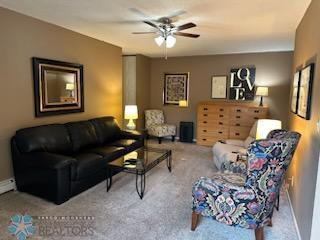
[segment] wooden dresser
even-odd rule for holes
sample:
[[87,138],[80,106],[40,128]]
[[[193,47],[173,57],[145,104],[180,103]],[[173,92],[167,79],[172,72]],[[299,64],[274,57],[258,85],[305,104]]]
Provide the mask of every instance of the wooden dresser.
[[252,104],[246,103],[222,102],[214,102],[201,102],[198,104],[197,115],[197,144],[207,146],[211,146],[219,140],[234,139],[245,139],[249,134],[251,128],[254,123],[257,119],[263,119],[268,117],[268,107],[260,107]]

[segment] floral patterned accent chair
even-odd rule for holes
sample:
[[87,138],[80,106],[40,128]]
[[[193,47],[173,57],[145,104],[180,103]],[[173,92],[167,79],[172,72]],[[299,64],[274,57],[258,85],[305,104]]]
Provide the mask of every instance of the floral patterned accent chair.
[[[231,159],[230,161],[224,161],[221,165],[221,166],[220,170],[223,172],[229,172],[246,174],[247,170],[247,150],[243,151],[245,152],[240,151],[236,153],[235,151],[235,153],[237,156],[236,160]],[[268,134],[267,139],[279,139],[283,137],[287,132],[286,130],[282,129],[276,129],[278,130],[273,130]]]
[[248,152],[248,161],[247,174],[223,173],[218,173],[210,178],[202,177],[193,184],[192,195],[193,197],[191,230],[195,230],[200,215],[210,217],[217,221],[228,225],[246,228],[255,230],[255,236],[256,240],[263,240],[263,227],[271,224],[275,201],[280,190],[281,184],[291,160],[300,138],[300,134],[296,132],[283,132],[272,139],[256,140],[249,145]]
[[159,144],[161,144],[162,138],[167,136],[171,136],[172,138],[172,142],[174,142],[176,133],[176,127],[175,125],[165,124],[164,115],[163,111],[161,110],[146,110],[145,113],[145,127],[148,131],[148,135],[157,137],[159,142]]

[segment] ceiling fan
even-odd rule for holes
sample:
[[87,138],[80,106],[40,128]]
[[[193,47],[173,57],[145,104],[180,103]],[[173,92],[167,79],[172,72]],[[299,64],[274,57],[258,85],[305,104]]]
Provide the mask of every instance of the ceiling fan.
[[181,32],[182,31],[191,28],[196,27],[196,24],[195,24],[191,22],[178,26],[173,25],[174,20],[173,18],[178,16],[176,14],[175,16],[167,17],[162,17],[157,20],[152,21],[146,20],[142,21],[155,29],[154,31],[144,32],[133,32],[133,34],[157,34],[157,37],[155,39],[156,44],[161,47],[162,43],[165,43],[165,48],[172,48],[175,44],[177,39],[173,36],[180,36],[184,37],[197,38],[201,35],[197,34],[196,34]]

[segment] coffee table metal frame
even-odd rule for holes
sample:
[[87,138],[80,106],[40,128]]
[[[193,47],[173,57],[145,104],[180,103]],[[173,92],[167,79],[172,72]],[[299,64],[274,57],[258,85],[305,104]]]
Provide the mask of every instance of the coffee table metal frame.
[[[112,162],[118,160],[116,159],[108,163],[107,168],[107,178],[106,182],[107,186],[107,192],[109,191],[112,185],[112,176],[114,171],[120,171],[125,172],[136,175],[136,190],[141,200],[143,198],[145,189],[146,182],[146,178],[145,174],[164,160],[166,160],[169,172],[171,172],[172,155],[172,151],[168,149],[161,149],[148,147],[144,147],[143,151],[151,151],[160,153],[164,153],[161,156],[147,164],[146,165],[142,164],[142,168],[140,169],[133,169],[125,168],[124,166],[112,165]],[[140,184],[140,189],[139,187]]]

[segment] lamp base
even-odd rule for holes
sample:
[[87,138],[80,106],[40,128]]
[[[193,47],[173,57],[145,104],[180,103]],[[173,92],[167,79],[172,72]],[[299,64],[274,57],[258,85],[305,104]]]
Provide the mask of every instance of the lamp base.
[[129,121],[127,125],[126,124],[127,129],[131,130],[135,130],[136,128],[136,126],[133,120],[134,119],[129,119]]
[[261,95],[260,102],[259,106],[262,107],[263,107],[263,97]]

